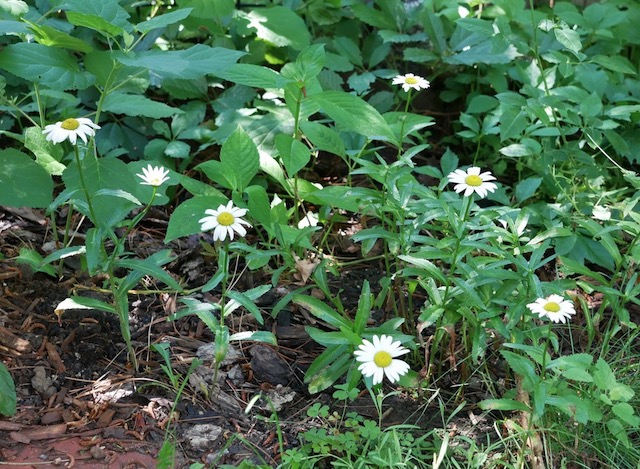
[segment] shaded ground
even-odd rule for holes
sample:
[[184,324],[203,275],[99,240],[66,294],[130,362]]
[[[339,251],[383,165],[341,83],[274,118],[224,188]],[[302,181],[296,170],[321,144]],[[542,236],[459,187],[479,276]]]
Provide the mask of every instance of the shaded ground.
[[[135,374],[128,363],[116,316],[96,311],[68,310],[58,316],[54,311],[57,304],[72,294],[105,298],[100,291],[102,278],[84,278],[72,258],[64,267],[65,275],[60,283],[42,273],[33,274],[11,261],[25,244],[44,246],[48,232],[42,212],[0,209],[0,247],[4,260],[0,260],[0,355],[14,377],[18,396],[18,413],[11,418],[0,419],[0,464],[29,464],[33,467],[157,467],[162,442],[167,438],[176,444],[173,467],[186,467],[192,462],[236,464],[247,458],[273,465],[277,464],[280,451],[271,409],[263,398],[246,414],[245,409],[255,395],[267,395],[276,408],[285,448],[299,445],[298,433],[324,423],[307,417],[306,409],[317,402],[333,406],[330,392],[309,396],[303,383],[304,371],[321,350],[303,330],[312,320],[307,313],[289,305],[275,320],[267,320],[264,328],[277,334],[278,348],[250,342],[231,348],[220,372],[219,387],[214,389],[210,347],[214,336],[194,315],[170,323],[166,318],[179,307],[173,294],[131,294],[131,331],[141,370]],[[196,286],[205,283],[216,262],[203,256],[197,239],[172,246],[179,258],[168,267],[173,274]],[[424,400],[400,395],[385,402],[385,424],[411,423],[424,429],[441,424],[438,412],[423,406]],[[331,280],[348,310],[354,309],[365,278],[370,281],[375,291],[380,273],[377,263],[365,263]],[[152,350],[152,344],[169,343],[172,368],[181,382],[195,357],[202,358],[204,364],[193,371],[177,403],[160,355]],[[153,229],[166,223],[166,214],[155,213],[134,236],[130,244],[146,254],[159,248],[161,236]],[[284,295],[297,286],[295,278],[286,277],[280,286],[265,295],[258,305],[269,319],[268,311]],[[233,332],[260,327],[240,312],[229,324]],[[354,403],[352,408],[365,417],[377,416],[367,394]],[[265,283],[253,274],[242,277],[238,290]],[[202,295],[203,300],[217,300],[216,291]],[[169,418],[175,405],[174,418]]]

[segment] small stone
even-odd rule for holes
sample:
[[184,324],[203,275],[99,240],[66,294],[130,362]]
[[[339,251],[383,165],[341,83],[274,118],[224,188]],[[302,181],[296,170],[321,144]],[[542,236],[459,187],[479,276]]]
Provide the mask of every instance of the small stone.
[[223,428],[213,424],[199,424],[193,426],[187,430],[184,434],[185,439],[190,446],[195,449],[201,451],[211,449],[216,440],[223,434]]
[[252,357],[250,364],[255,378],[259,381],[268,383],[286,385],[292,379],[293,373],[287,363],[272,349],[264,345],[256,344],[249,350]]

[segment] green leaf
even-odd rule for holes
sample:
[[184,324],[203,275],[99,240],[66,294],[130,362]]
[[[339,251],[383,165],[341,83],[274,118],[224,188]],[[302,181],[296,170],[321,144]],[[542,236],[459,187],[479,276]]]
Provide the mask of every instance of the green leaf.
[[76,26],[83,27],[94,30],[108,37],[116,37],[124,34],[125,30],[109,22],[100,16],[92,14],[87,14],[74,11],[68,11],[66,15],[68,21]]
[[163,28],[167,26],[181,21],[189,16],[193,10],[192,8],[185,8],[176,10],[147,20],[136,25],[135,28],[138,32],[146,33],[154,29]]
[[51,175],[58,176],[62,174],[66,166],[58,161],[63,157],[62,147],[47,141],[40,127],[35,126],[25,129],[25,147],[31,151],[36,157],[36,163],[45,169]]
[[49,26],[36,24],[25,20],[29,24],[28,28],[34,33],[36,42],[43,45],[53,47],[57,47],[74,50],[87,53],[93,50],[91,46],[82,40],[69,35],[69,34],[59,31]]
[[277,340],[273,333],[266,331],[245,331],[243,332],[236,333],[229,336],[229,341],[240,341],[245,340],[262,342],[277,346]]
[[0,414],[7,416],[15,415],[17,403],[17,397],[14,383],[11,375],[5,365],[0,361]]
[[231,189],[242,191],[248,186],[251,181],[256,175],[260,169],[260,158],[257,147],[253,141],[241,128],[237,128],[235,132],[225,141],[221,148],[220,161],[222,164],[227,178],[232,185]]
[[631,426],[636,428],[640,427],[640,417],[634,415],[635,409],[629,404],[625,402],[619,402],[612,406],[612,410],[615,415],[621,420],[627,424]]
[[301,50],[307,46],[311,40],[311,36],[303,19],[292,10],[281,6],[275,6],[268,8],[257,8],[246,14],[249,21],[248,27],[256,30],[257,37],[273,44],[279,47],[284,47],[289,46],[297,50]]
[[343,157],[346,157],[346,150],[343,142],[338,132],[322,124],[312,121],[304,121],[299,124],[301,129],[305,135],[317,149]]
[[317,299],[316,298],[304,295],[295,295],[293,298],[293,303],[300,305],[306,309],[312,314],[321,320],[326,322],[337,329],[343,327],[349,329],[353,329],[353,324],[349,319],[344,317],[324,303]]
[[596,363],[593,370],[592,374],[594,379],[594,382],[599,389],[604,391],[609,390],[617,383],[615,376],[611,368],[607,362],[601,358],[599,358]]
[[0,53],[0,68],[5,70],[25,80],[43,85],[55,90],[85,89],[91,85],[94,77],[87,75],[80,70],[76,59],[63,50],[49,47],[35,43],[18,43],[6,46]]
[[602,55],[596,55],[590,59],[603,67],[615,72],[624,73],[634,75],[638,73],[636,66],[625,57],[621,55],[606,56]]
[[506,360],[513,371],[523,378],[523,382],[525,386],[525,390],[531,390],[535,382],[539,380],[537,370],[532,361],[527,358],[512,352],[504,350],[499,351]]
[[530,148],[523,144],[518,143],[514,143],[505,147],[500,148],[499,151],[502,155],[510,157],[518,157],[529,156],[533,154],[533,152]]
[[[73,24],[77,24],[70,19],[69,15],[74,16],[83,16],[88,23],[87,27],[94,29],[100,32],[108,32],[115,36],[120,35],[124,31],[130,32],[134,29],[128,21],[129,15],[117,0],[102,0],[98,2],[82,0],[64,0],[57,8],[66,11],[67,20]],[[110,31],[120,31],[113,33]]]
[[114,306],[105,302],[95,299],[86,297],[76,296],[71,296],[70,299],[79,304],[86,307],[94,309],[111,313],[116,313],[116,310]]
[[616,438],[625,446],[628,448],[632,446],[630,442],[627,434],[625,428],[619,420],[615,419],[611,419],[606,422],[606,426],[610,433]]
[[124,93],[114,92],[108,94],[104,101],[103,110],[117,114],[123,114],[131,116],[143,116],[158,119],[172,116],[183,112],[182,110],[172,107],[160,102],[154,101],[141,95],[128,94]]
[[308,164],[311,159],[311,153],[307,146],[298,140],[294,139],[292,136],[284,134],[279,134],[276,138],[276,147],[278,150],[280,158],[281,159],[289,177],[293,177],[303,168]]
[[326,114],[336,122],[336,125],[339,129],[358,133],[372,140],[379,140],[395,142],[396,139],[392,130],[377,110],[360,98],[341,91],[326,91],[307,98],[318,105],[322,110]]
[[509,399],[486,399],[478,403],[478,407],[483,410],[489,411],[493,410],[502,411],[517,411],[530,412],[532,411],[528,406],[521,402],[515,400]]
[[219,205],[227,203],[227,201],[224,197],[214,196],[197,196],[187,200],[178,206],[171,215],[165,238],[165,244],[180,237],[193,235],[201,232],[201,226],[198,220],[206,216],[205,209],[217,209]]
[[580,40],[580,36],[578,32],[573,30],[566,27],[554,30],[554,34],[557,40],[568,49],[575,52],[579,52],[582,48],[582,44]]
[[175,158],[180,158],[184,159],[189,157],[191,149],[187,143],[180,141],[170,141],[166,146],[164,150],[164,154],[170,157]]
[[542,178],[532,177],[521,180],[515,187],[515,192],[516,200],[520,203],[528,199],[533,196],[540,185],[542,181]]
[[235,62],[246,53],[217,47],[213,48],[200,43],[185,50],[173,51],[165,51],[155,50],[142,52],[130,57],[118,56],[117,60],[123,64],[135,67],[143,67],[153,71],[164,78],[193,79],[199,78],[209,74],[216,75],[223,72],[235,64]]
[[174,290],[181,291],[182,289],[178,282],[166,271],[164,270],[158,265],[150,260],[152,258],[148,258],[143,260],[137,259],[120,259],[115,262],[115,266],[125,268],[134,271],[140,272],[162,281],[168,286]]
[[15,149],[0,150],[0,187],[0,205],[37,208],[48,206],[53,199],[53,181],[47,172],[27,155]]
[[255,88],[272,89],[281,89],[293,80],[284,77],[276,71],[263,66],[241,63],[232,65],[225,70],[215,72],[216,76],[235,83]]

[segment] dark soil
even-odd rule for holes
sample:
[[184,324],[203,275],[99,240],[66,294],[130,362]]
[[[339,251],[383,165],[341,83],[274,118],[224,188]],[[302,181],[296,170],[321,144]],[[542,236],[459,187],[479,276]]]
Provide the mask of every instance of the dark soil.
[[[0,419],[0,463],[27,463],[37,467],[156,467],[163,441],[168,438],[175,444],[174,467],[186,467],[194,461],[210,465],[237,464],[245,458],[275,466],[281,456],[274,419],[265,399],[260,399],[247,414],[244,409],[257,394],[267,395],[275,406],[285,449],[299,445],[298,433],[323,423],[308,418],[306,410],[317,401],[342,410],[331,396],[333,390],[310,396],[303,381],[305,369],[322,350],[303,329],[313,319],[290,303],[274,320],[269,313],[279,299],[302,284],[293,271],[283,274],[278,285],[257,302],[266,320],[262,326],[240,309],[230,322],[231,333],[262,328],[274,332],[278,339],[278,347],[250,342],[233,343],[219,373],[218,386],[213,385],[214,374],[210,350],[214,336],[195,315],[169,322],[168,317],[181,307],[178,295],[155,292],[163,288],[145,280],[130,296],[130,326],[140,370],[131,369],[115,315],[92,310],[68,310],[56,315],[55,306],[70,295],[88,296],[109,301],[102,288],[105,279],[85,277],[73,257],[63,265],[61,281],[42,273],[34,273],[13,261],[25,244],[40,249],[51,239],[42,211],[0,209],[0,356],[12,374],[18,394],[18,409],[14,417]],[[204,284],[216,267],[216,260],[206,254],[196,237],[169,245],[178,256],[168,269],[190,289]],[[385,424],[413,423],[423,430],[443,425],[437,405],[425,406],[426,398],[401,394],[385,401]],[[381,267],[375,260],[342,270],[340,278],[329,276],[335,294],[339,296],[347,311],[354,311],[365,279],[377,293]],[[160,212],[150,214],[128,242],[142,257],[163,248],[162,235],[168,216]],[[151,345],[169,343],[172,368],[181,383],[195,358],[202,358],[202,365],[194,368],[177,402],[176,392],[162,368],[164,361]],[[245,271],[236,288],[241,290],[269,282],[269,275]],[[377,418],[368,393],[354,401],[351,409],[366,417]],[[356,259],[359,254],[346,239],[335,242],[340,256]],[[218,300],[219,291],[196,294],[201,300]],[[374,311],[371,317],[383,321],[388,311]],[[305,292],[323,298],[317,289]]]

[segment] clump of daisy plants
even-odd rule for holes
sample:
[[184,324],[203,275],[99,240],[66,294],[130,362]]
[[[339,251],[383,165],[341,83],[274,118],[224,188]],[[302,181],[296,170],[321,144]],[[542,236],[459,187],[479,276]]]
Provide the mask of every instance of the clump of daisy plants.
[[[218,1],[213,9],[156,2],[149,6],[105,0],[102,19],[80,0],[49,3],[0,0],[3,24],[0,39],[0,136],[0,204],[38,209],[48,218],[43,246],[23,245],[16,260],[62,281],[72,268],[81,282],[52,311],[62,323],[66,310],[94,308],[116,314],[126,346],[121,359],[135,372],[148,344],[133,341],[130,321],[139,313],[131,301],[162,292],[176,300],[164,304],[172,320],[195,315],[213,339],[199,352],[208,368],[191,381],[168,374],[172,385],[204,392],[213,404],[221,380],[218,371],[233,341],[263,341],[277,348],[276,330],[291,317],[303,325],[312,359],[299,378],[310,394],[328,392],[345,407],[337,414],[319,404],[308,409],[309,421],[319,425],[301,432],[299,452],[278,441],[282,467],[307,468],[328,460],[337,467],[632,467],[639,458],[637,307],[640,303],[640,177],[633,171],[638,159],[633,143],[638,117],[637,35],[630,19],[640,15],[638,2],[599,2],[584,8],[559,2],[527,11],[523,2],[509,2],[503,13],[492,2],[423,2],[419,1],[277,2],[259,7]],[[383,405],[390,396],[430,404],[440,398],[442,429],[418,435],[415,428],[391,426]],[[495,420],[497,443],[486,444],[455,435],[449,422],[459,409],[479,420]],[[195,248],[207,277],[197,286],[190,272],[179,278],[172,263],[186,243]],[[138,242],[153,206],[166,212],[164,239],[150,244]],[[376,422],[346,410],[365,386],[379,415]],[[6,385],[11,369],[0,365],[0,414],[15,412],[16,393]],[[366,272],[355,308],[344,291],[354,271]],[[277,299],[265,309],[257,300],[268,292]],[[157,347],[170,370],[170,346]],[[248,271],[261,285],[243,288]]]

